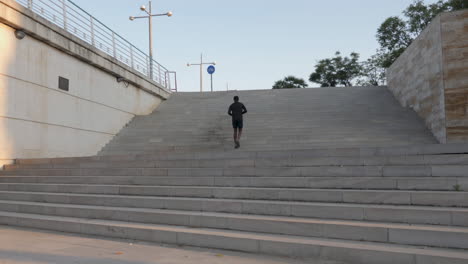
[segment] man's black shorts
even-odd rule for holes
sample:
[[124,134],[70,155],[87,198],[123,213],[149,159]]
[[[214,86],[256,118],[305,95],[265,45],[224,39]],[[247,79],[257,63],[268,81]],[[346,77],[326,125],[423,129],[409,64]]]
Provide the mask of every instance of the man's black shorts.
[[243,127],[243,120],[232,120],[232,122],[233,128],[237,128],[242,129]]

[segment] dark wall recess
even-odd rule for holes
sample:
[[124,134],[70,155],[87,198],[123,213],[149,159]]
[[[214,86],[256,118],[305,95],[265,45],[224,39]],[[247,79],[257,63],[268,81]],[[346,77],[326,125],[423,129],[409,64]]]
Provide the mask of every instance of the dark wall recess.
[[69,80],[63,77],[60,77],[59,75],[59,89],[66,91],[69,91]]

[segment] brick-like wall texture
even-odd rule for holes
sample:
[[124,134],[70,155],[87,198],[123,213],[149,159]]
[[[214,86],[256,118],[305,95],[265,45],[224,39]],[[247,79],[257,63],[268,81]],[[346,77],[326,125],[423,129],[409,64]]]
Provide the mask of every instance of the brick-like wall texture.
[[387,71],[388,87],[403,106],[413,108],[425,121],[427,126],[441,143],[468,141],[468,10],[444,13],[435,18],[431,23]]

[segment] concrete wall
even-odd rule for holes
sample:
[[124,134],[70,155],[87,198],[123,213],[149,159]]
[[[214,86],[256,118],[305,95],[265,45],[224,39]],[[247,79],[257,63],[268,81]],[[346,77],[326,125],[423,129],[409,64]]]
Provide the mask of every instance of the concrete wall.
[[449,13],[444,13],[435,18],[432,22],[388,70],[387,75],[389,88],[403,106],[412,108],[424,119],[427,126],[441,143],[456,142],[468,140],[468,45],[468,10]]
[[[91,47],[51,24],[37,17],[12,1],[0,0],[0,156],[0,164],[15,158],[28,158],[82,156],[94,155],[136,115],[150,114],[170,93],[166,91],[110,57],[95,50]],[[58,89],[58,79],[59,75],[70,80],[70,88],[69,92]],[[29,34],[20,41],[14,36],[15,28],[22,28]],[[127,86],[116,81],[116,75],[125,77],[131,85]]]
[[468,141],[468,9],[466,11],[443,15],[441,21],[441,27],[443,63],[445,101],[446,121],[446,127],[447,141],[451,142]]

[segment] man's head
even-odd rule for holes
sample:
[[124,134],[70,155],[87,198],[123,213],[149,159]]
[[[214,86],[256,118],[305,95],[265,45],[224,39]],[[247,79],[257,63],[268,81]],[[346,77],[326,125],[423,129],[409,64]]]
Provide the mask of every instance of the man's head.
[[239,101],[239,97],[238,96],[234,96],[233,100],[234,98],[234,102],[238,102]]

